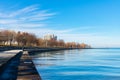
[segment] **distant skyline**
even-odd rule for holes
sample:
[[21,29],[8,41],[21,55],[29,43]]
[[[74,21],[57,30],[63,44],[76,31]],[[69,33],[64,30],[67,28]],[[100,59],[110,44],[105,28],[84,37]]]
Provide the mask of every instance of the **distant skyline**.
[[93,47],[120,47],[120,0],[1,0],[0,3],[0,29],[6,29],[20,31],[25,31],[35,33],[37,36],[42,37],[47,34],[54,34],[58,36],[58,39],[64,39],[67,43],[67,41],[71,41],[83,43],[83,42],[88,44],[92,46]]

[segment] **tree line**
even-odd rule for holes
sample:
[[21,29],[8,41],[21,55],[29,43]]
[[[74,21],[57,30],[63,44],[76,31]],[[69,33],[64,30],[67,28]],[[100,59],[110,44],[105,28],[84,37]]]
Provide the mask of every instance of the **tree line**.
[[16,32],[11,30],[1,30],[0,33],[0,45],[3,46],[7,45],[8,46],[24,46],[28,47],[32,46],[41,47],[52,47],[67,48],[90,48],[90,46],[84,43],[83,43],[79,44],[81,43],[71,42],[65,42],[63,39],[57,40],[54,39],[46,40],[42,38],[38,38],[35,34],[26,32],[19,32],[21,31]]

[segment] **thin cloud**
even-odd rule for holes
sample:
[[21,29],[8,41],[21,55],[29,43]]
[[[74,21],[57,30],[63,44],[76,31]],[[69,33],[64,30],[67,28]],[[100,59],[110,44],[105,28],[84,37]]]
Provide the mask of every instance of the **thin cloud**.
[[18,20],[12,19],[0,19],[0,24],[12,24],[17,23]]
[[9,17],[13,17],[20,16],[24,14],[24,15],[31,12],[31,13],[37,10],[38,8],[34,5],[30,6],[29,6],[16,11],[9,15]]
[[28,6],[24,8],[20,9],[17,10],[13,12],[14,11],[9,11],[9,15],[8,13],[2,13],[1,11],[0,16],[0,22],[1,26],[4,26],[5,28],[10,27],[8,28],[13,28],[13,30],[15,26],[15,28],[17,27],[21,27],[22,25],[22,28],[29,28],[27,29],[32,28],[41,27],[47,25],[47,23],[43,22],[54,16],[55,15],[57,14],[55,13],[53,13],[48,10],[41,10],[38,5],[30,5],[32,6]]

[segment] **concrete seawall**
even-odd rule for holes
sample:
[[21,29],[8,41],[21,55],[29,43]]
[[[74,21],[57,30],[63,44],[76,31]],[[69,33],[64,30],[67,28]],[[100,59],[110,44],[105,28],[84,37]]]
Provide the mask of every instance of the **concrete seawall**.
[[47,49],[25,49],[25,51],[28,51],[30,55],[35,54],[36,54],[36,52],[42,53],[43,52],[58,51],[62,50],[66,50],[79,49],[77,48],[49,48]]
[[32,61],[32,60],[27,51],[23,51],[25,52],[20,52],[18,53],[3,64],[0,66],[0,80],[41,80],[41,78],[38,73],[33,62]]
[[32,60],[30,56],[29,55],[28,51],[24,51],[20,59],[20,63],[18,67],[18,71],[17,80],[41,80],[41,78],[38,73]]

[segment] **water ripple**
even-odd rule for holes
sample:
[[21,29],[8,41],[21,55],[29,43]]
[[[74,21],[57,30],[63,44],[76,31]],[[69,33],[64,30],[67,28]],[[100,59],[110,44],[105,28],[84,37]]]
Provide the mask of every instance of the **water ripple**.
[[34,56],[34,62],[36,65],[36,67],[42,77],[43,80],[120,80],[120,49],[85,49],[81,50],[68,50],[60,52],[59,51],[47,53],[43,53],[39,54],[40,55],[35,58]]

